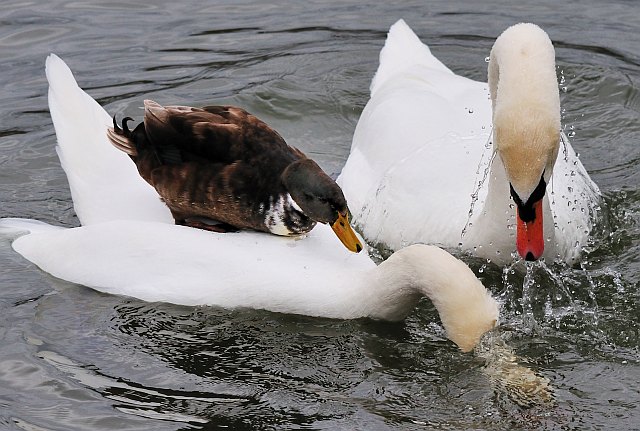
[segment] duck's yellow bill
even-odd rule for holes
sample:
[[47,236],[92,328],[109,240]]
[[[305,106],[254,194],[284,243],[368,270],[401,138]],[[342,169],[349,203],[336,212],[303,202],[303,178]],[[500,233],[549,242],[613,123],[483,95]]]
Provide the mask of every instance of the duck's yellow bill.
[[354,232],[349,223],[347,213],[338,213],[338,219],[333,223],[331,227],[344,246],[351,251],[356,253],[360,252],[363,248],[361,243]]

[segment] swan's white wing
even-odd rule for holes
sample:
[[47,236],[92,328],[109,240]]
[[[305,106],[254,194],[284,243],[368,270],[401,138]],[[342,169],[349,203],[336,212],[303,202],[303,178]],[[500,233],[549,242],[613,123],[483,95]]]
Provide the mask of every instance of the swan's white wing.
[[133,163],[128,156],[114,148],[107,140],[106,130],[112,123],[111,118],[102,107],[78,86],[69,68],[59,57],[52,54],[46,60],[46,72],[49,85],[49,106],[58,141],[57,152],[68,179],[76,213],[83,225],[121,219],[169,222],[173,221],[168,209],[160,200],[154,189],[140,177]]
[[449,69],[432,54],[428,46],[422,43],[418,37],[406,23],[404,20],[400,19],[390,27],[385,44],[380,53],[379,66],[370,86],[371,96],[374,96],[378,89],[390,80],[394,79],[396,75],[401,74],[407,69],[419,64],[433,71],[453,74],[453,72]]

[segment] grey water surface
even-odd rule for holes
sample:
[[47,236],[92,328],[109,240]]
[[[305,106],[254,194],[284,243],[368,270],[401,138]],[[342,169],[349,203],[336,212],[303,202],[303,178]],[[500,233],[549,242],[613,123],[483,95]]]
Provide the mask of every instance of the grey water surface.
[[445,63],[457,73],[479,80],[487,79],[485,59],[496,36],[510,24],[528,20],[543,26],[555,43],[566,132],[604,196],[599,223],[582,261],[571,268],[549,263],[503,269],[487,262],[464,258],[504,305],[500,336],[515,350],[520,362],[548,380],[555,394],[555,404],[523,406],[488,379],[481,356],[461,353],[445,338],[434,307],[425,299],[405,322],[339,321],[257,311],[183,307],[107,295],[50,277],[12,251],[9,238],[0,237],[0,430],[38,430],[321,429],[325,430],[512,429],[640,430],[640,188],[640,3],[633,1],[423,1],[369,2],[344,0],[308,1],[32,1],[2,0],[0,11],[0,217],[27,217],[65,226],[78,226],[66,180],[55,153],[55,136],[47,106],[44,60],[53,51],[69,64],[81,86],[111,112],[140,119],[142,99],[151,98],[161,103],[197,105],[228,103],[243,106],[277,128],[289,143],[302,149],[336,178],[348,154],[352,133],[365,102],[388,27],[402,17]]

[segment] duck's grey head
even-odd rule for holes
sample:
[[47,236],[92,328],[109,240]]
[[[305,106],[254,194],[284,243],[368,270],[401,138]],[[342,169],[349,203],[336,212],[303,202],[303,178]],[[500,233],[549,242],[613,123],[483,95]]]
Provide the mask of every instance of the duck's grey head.
[[363,247],[351,227],[348,220],[348,209],[346,200],[339,186],[311,159],[304,158],[289,165],[282,174],[282,181],[292,198],[306,216],[315,221],[330,225],[340,240],[349,250],[357,253],[361,251]]

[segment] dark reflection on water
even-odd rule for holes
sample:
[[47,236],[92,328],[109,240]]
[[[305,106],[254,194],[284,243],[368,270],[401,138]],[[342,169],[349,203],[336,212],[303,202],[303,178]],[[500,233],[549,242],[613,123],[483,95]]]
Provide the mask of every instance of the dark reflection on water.
[[288,141],[313,156],[332,176],[337,176],[348,153],[353,130],[368,96],[368,88],[388,26],[402,16],[453,71],[475,79],[485,79],[485,58],[497,33],[517,21],[533,21],[543,26],[556,41],[565,131],[605,196],[601,219],[583,263],[570,268],[538,264],[530,269],[530,284],[523,266],[505,270],[488,262],[466,259],[503,304],[503,326],[499,332],[525,364],[550,381],[557,399],[555,406],[523,408],[491,384],[480,357],[461,353],[445,338],[432,305],[424,301],[405,322],[335,321],[254,311],[180,307],[109,296],[53,279],[37,270],[11,251],[9,237],[0,239],[0,429],[303,429],[637,429],[640,422],[639,236],[640,84],[640,29],[635,2],[573,4],[547,1],[518,4],[500,1],[371,3],[353,1],[269,2],[112,2],[59,0],[50,2],[5,1],[0,12],[0,150],[0,216],[28,217],[69,226],[77,225],[65,177],[54,150],[55,135],[47,109],[44,58],[53,51],[70,64],[80,84],[112,113],[140,118],[140,102],[147,97],[162,103],[201,105],[224,102],[241,105],[271,123]]

